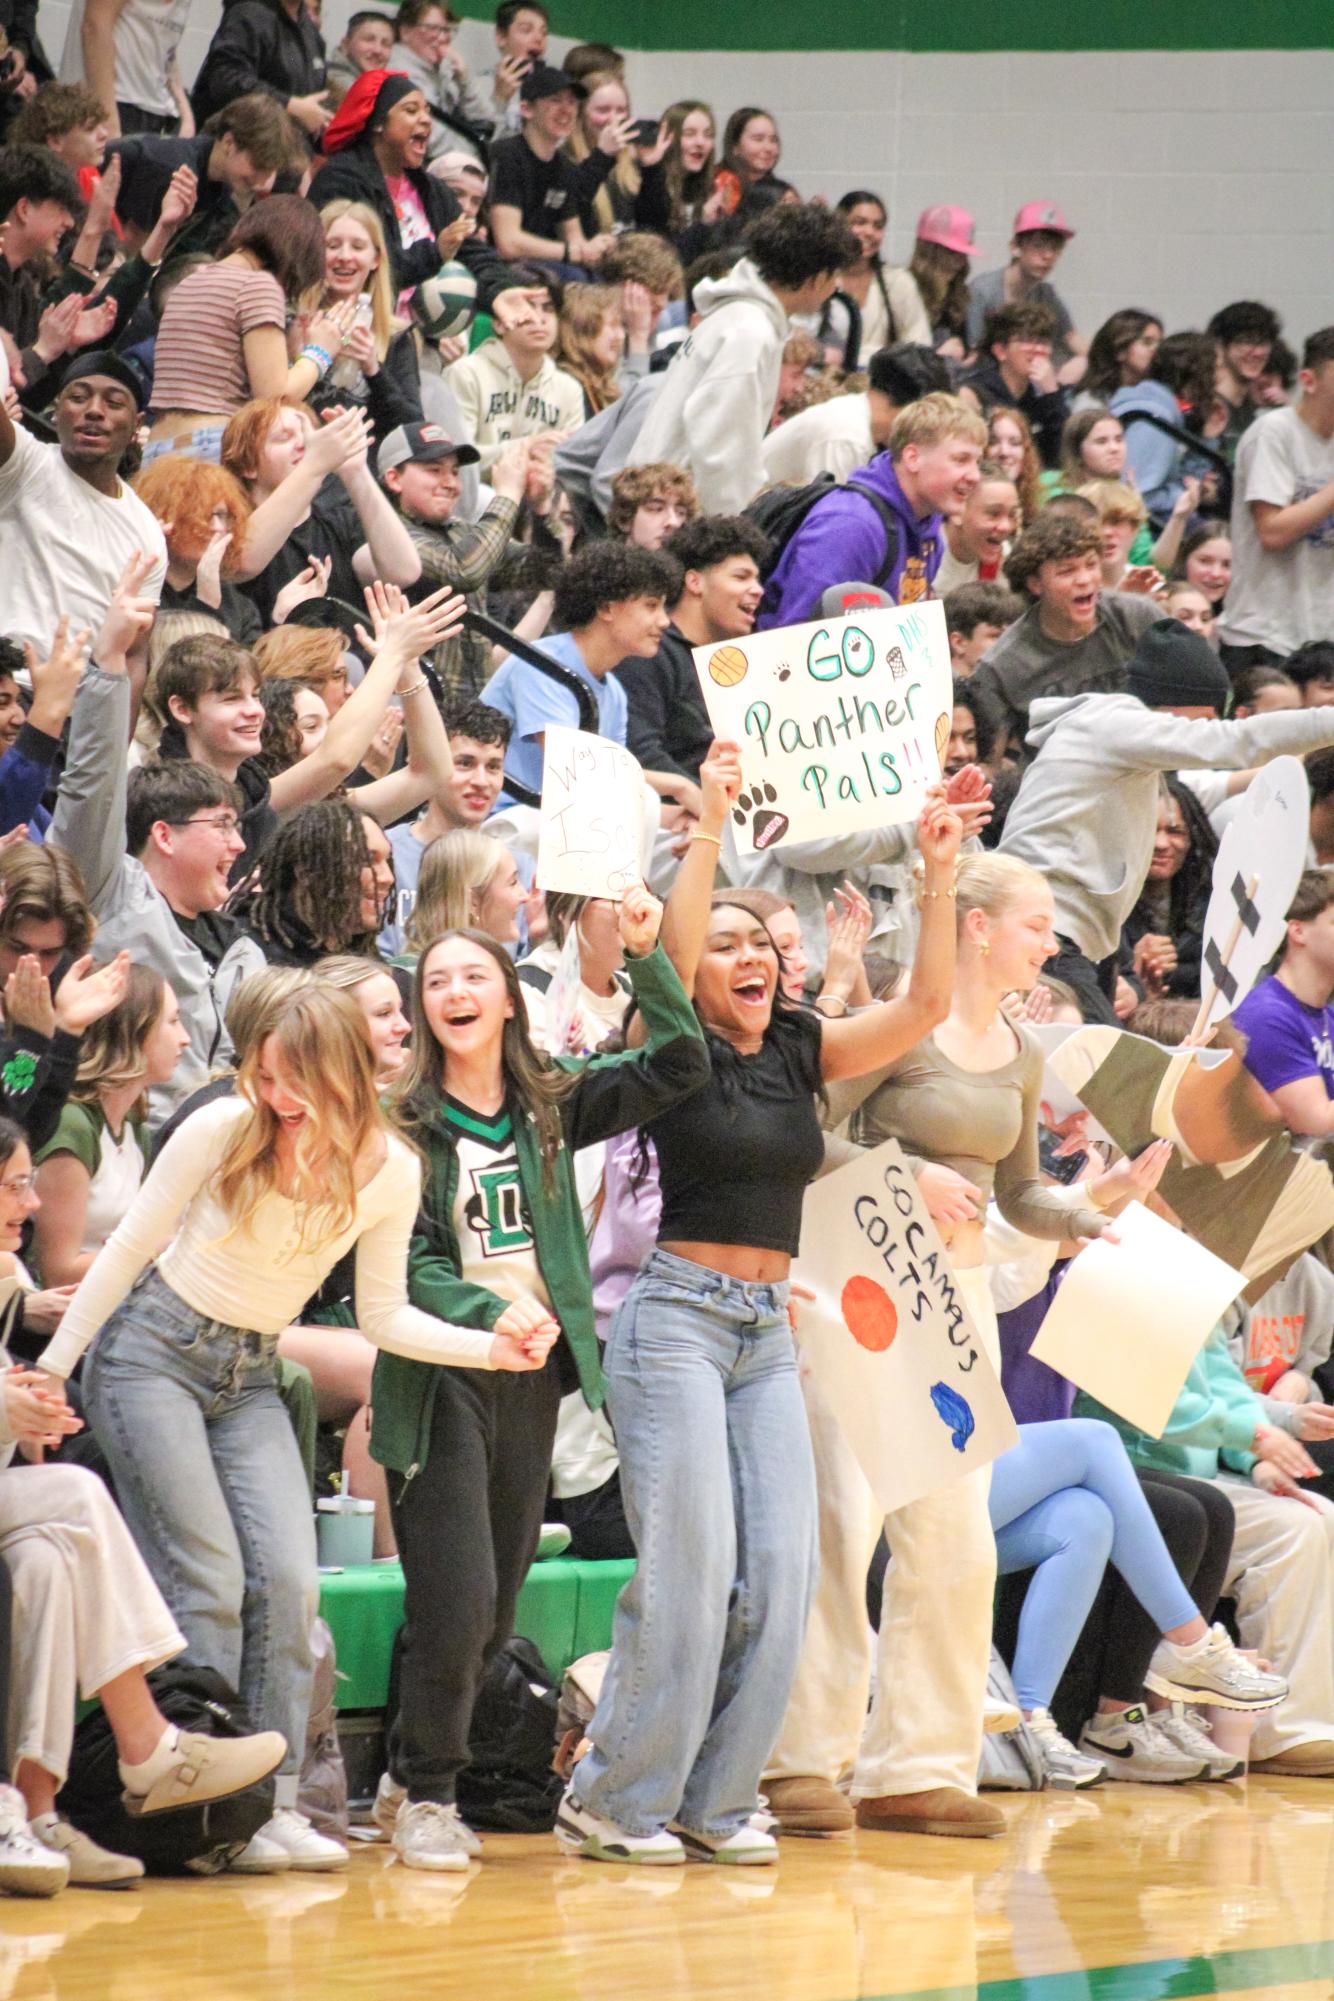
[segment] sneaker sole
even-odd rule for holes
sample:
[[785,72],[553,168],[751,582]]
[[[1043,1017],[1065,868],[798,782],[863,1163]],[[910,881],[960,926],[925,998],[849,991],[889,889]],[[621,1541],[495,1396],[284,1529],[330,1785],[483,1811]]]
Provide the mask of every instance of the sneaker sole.
[[1068,1774],[1046,1774],[1044,1789],[1053,1790],[1087,1790],[1106,1782],[1108,1776],[1105,1767],[1095,1775],[1081,1777]]
[[1202,1765],[1190,1772],[1164,1774],[1159,1768],[1152,1771],[1137,1771],[1118,1766],[1107,1765],[1107,1779],[1112,1782],[1121,1782],[1159,1784],[1187,1784],[1207,1781],[1210,1776],[1208,1765]]
[[12,1867],[0,1868],[0,1892],[11,1895],[38,1898],[50,1898],[64,1888],[70,1880],[67,1867],[58,1866],[54,1858],[51,1867],[36,1861],[31,1867]]
[[444,1873],[449,1872],[466,1872],[470,1858],[465,1854],[432,1856],[408,1856],[394,1845],[393,1859],[408,1868],[424,1872]]
[[1144,1676],[1144,1685],[1152,1692],[1169,1700],[1188,1703],[1198,1703],[1244,1713],[1261,1714],[1281,1706],[1286,1696],[1265,1697],[1249,1701],[1199,1686],[1191,1686],[1149,1669]]
[[323,1874],[332,1873],[347,1868],[350,1862],[350,1856],[346,1853],[342,1853],[336,1858],[326,1858],[308,1859],[293,1855],[289,1859],[289,1866],[294,1872]]
[[580,1858],[603,1862],[641,1866],[681,1866],[686,1859],[683,1847],[675,1853],[648,1852],[632,1849],[614,1842],[604,1842],[600,1836],[586,1834],[570,1823],[563,1821],[558,1817],[554,1831],[559,1845],[567,1852]]
[[704,1845],[696,1846],[682,1837],[688,1862],[732,1866],[763,1866],[776,1864],[779,1858],[777,1847],[770,1850],[725,1853],[709,1849]]

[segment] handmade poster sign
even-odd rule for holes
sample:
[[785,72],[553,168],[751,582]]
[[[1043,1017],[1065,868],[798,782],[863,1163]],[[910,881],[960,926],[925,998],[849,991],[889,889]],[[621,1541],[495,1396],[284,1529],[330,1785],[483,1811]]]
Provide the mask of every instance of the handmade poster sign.
[[612,740],[565,726],[550,725],[546,731],[537,873],[540,888],[619,900],[626,888],[641,881],[640,844],[644,783],[640,765],[630,752]]
[[911,607],[871,609],[762,632],[726,645],[694,648],[694,660],[715,735],[739,744],[744,784],[732,817],[738,853],[915,820],[927,787],[938,780],[953,713],[950,657],[943,606],[931,600]]
[[1265,765],[1245,792],[1240,808],[1225,830],[1214,867],[1212,892],[1204,930],[1201,1009],[1193,1029],[1196,1035],[1226,1018],[1252,987],[1283,939],[1287,913],[1305,863],[1309,833],[1310,791],[1303,764],[1295,757],[1284,755]]
[[1160,1438],[1198,1352],[1220,1316],[1243,1288],[1243,1274],[1135,1201],[1115,1221],[1118,1244],[1095,1240],[1072,1262],[1032,1345],[1031,1354],[1153,1438]]
[[570,924],[553,976],[545,996],[546,1048],[554,1056],[564,1055],[571,1049],[571,1033],[578,1015],[581,983],[579,924]]
[[1123,1152],[1134,1154],[1154,1138],[1170,1137],[1177,1145],[1158,1192],[1193,1237],[1244,1275],[1246,1300],[1251,1304],[1288,1271],[1295,1258],[1334,1225],[1334,1180],[1325,1162],[1297,1148],[1267,1096],[1235,1053],[1169,1048],[1107,1026],[1087,1025],[1069,1031],[1054,1050],[1049,1043],[1042,1094],[1054,1080],[1091,1113],[1090,1132],[1107,1134]]
[[802,1251],[792,1274],[816,1294],[800,1305],[796,1338],[880,1505],[888,1511],[943,1487],[989,1462],[1017,1441],[1017,1430],[991,1362],[980,1343],[936,1231],[897,1143],[892,1140],[811,1185],[803,1202]]

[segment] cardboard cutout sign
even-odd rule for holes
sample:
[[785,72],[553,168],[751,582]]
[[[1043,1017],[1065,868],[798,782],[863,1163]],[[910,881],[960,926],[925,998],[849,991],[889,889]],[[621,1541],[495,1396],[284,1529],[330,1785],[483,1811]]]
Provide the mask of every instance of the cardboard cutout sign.
[[802,1251],[793,1274],[817,1294],[800,1305],[796,1338],[880,1505],[889,1511],[941,1488],[986,1464],[1017,1441],[1017,1431],[992,1363],[979,1340],[940,1241],[898,1144],[892,1140],[811,1185],[803,1204]]
[[1310,791],[1302,762],[1293,756],[1277,757],[1261,770],[1246,791],[1241,807],[1225,829],[1213,872],[1213,888],[1205,923],[1202,968],[1202,1006],[1194,1028],[1197,1034],[1226,1018],[1248,993],[1283,939],[1287,913],[1305,863],[1309,832]]
[[1072,1262],[1032,1345],[1031,1354],[1152,1437],[1161,1437],[1197,1353],[1224,1310],[1243,1288],[1243,1275],[1136,1201],[1116,1219],[1117,1244],[1095,1240]]
[[953,713],[950,657],[943,606],[934,600],[909,607],[870,610],[762,632],[740,641],[694,649],[694,660],[715,735],[739,743],[744,784],[732,818],[737,851],[745,855],[780,845],[912,821],[918,816],[927,787],[938,780]]
[[536,880],[542,889],[620,900],[626,888],[642,881],[640,842],[644,785],[641,767],[630,752],[610,739],[554,724],[545,731],[541,813]]

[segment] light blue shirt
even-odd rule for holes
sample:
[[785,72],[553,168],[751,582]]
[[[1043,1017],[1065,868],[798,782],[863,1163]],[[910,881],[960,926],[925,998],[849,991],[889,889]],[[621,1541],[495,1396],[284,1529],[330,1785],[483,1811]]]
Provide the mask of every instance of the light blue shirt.
[[[538,796],[542,790],[543,752],[536,740],[552,724],[580,727],[578,704],[572,691],[515,655],[507,655],[483,690],[482,699],[510,719],[513,732],[506,758],[506,775]],[[567,632],[544,636],[540,648],[565,667],[574,671],[594,696],[598,712],[597,732],[623,745],[626,739],[628,705],[625,692],[614,671],[601,679],[590,672],[572,634]]]

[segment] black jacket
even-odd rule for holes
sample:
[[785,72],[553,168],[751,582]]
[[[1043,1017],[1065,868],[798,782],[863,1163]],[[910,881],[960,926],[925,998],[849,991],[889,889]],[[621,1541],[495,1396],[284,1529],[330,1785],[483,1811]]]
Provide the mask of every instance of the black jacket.
[[[422,283],[441,267],[434,237],[461,214],[456,197],[443,181],[421,169],[408,169],[407,177],[420,199],[433,237],[403,248],[393,200],[371,142],[364,140],[337,153],[320,168],[309,188],[309,198],[318,207],[343,199],[366,203],[377,212],[389,251],[394,292]],[[474,237],[465,241],[455,255],[477,278],[479,309],[485,310],[505,278],[504,265],[489,245]],[[257,0],[241,0],[242,8],[257,4]]]
[[693,661],[691,645],[673,624],[663,635],[655,658],[628,658],[616,670],[628,702],[627,744],[644,769],[682,774],[698,784],[702,761],[707,753],[713,733]]
[[350,391],[325,378],[306,399],[314,410],[334,409],[354,404],[365,409],[373,424],[377,443],[382,441],[395,427],[423,421],[419,362],[411,329],[405,329],[391,339],[384,361],[374,377],[364,378]]
[[239,218],[240,212],[227,185],[208,179],[207,167],[216,139],[204,133],[189,139],[143,134],[113,140],[107,150],[121,159],[122,180],[117,202],[117,218],[151,233],[175,170],[186,165],[197,177],[198,195],[195,210],[173,237],[169,255],[173,259],[194,251],[217,252]]
[[290,97],[307,95],[325,88],[326,58],[321,34],[302,7],[295,21],[279,0],[230,0],[212,40],[192,93],[192,104],[198,125],[242,95],[260,91],[285,103]]
[[1067,393],[1064,389],[1043,393],[1029,384],[1021,397],[1015,397],[1005,382],[998,363],[989,355],[962,379],[960,386],[967,386],[976,396],[985,417],[996,407],[1017,408],[1026,418],[1032,430],[1036,447],[1045,467],[1051,469],[1059,466],[1061,437],[1069,406]]

